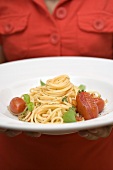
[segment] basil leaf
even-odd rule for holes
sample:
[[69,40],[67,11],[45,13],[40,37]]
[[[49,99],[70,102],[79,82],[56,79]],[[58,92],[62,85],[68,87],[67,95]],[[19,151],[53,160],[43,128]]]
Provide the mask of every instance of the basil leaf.
[[63,99],[62,97],[62,102],[69,102],[67,101],[67,97],[66,95]]
[[63,121],[66,123],[76,122],[75,114],[76,114],[73,108],[71,108],[66,112],[64,113],[63,117]]
[[32,102],[28,103],[27,106],[29,111],[33,111],[34,107],[34,103]]
[[46,84],[42,81],[40,79],[40,82],[41,86],[45,86]]
[[78,88],[79,88],[79,92],[84,91],[85,91],[86,87],[86,86],[81,84]]
[[27,104],[30,103],[30,96],[28,94],[24,94],[24,96],[23,94],[24,100]]
[[76,108],[77,107],[73,106],[69,109],[72,109],[75,113],[76,115]]

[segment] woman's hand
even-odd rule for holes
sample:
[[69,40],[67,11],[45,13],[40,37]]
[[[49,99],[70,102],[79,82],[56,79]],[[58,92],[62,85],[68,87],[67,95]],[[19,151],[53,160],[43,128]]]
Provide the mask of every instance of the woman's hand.
[[94,129],[79,131],[78,134],[82,137],[84,137],[89,140],[96,140],[100,138],[105,138],[109,136],[112,130],[113,126],[105,126],[107,127],[103,127]]
[[[10,130],[0,128],[0,133],[3,133],[10,137],[14,137],[17,136],[22,133],[22,131]],[[24,132],[27,136],[34,137],[40,137],[41,135],[41,133],[35,132]]]

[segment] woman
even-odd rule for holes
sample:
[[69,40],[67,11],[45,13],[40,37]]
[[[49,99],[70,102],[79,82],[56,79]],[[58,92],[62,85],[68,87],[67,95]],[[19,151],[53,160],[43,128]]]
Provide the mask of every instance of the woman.
[[[0,7],[0,34],[1,52],[0,60],[1,62],[18,60],[28,58],[33,58],[51,56],[90,56],[104,58],[113,59],[113,46],[112,42],[113,30],[113,2],[109,0],[84,0],[43,0],[19,0],[15,1],[1,0]],[[46,170],[44,169],[53,170],[72,170],[74,169],[81,170],[85,169],[90,170],[105,170],[107,169],[112,170],[113,168],[112,162],[113,158],[113,154],[112,150],[113,144],[113,136],[112,127],[102,127],[104,128],[95,129],[81,132],[69,135],[59,136],[40,135],[39,133],[30,133],[12,131],[4,129],[1,129],[0,142],[0,168],[6,170]],[[7,136],[15,136],[14,138],[10,138]],[[40,137],[38,138],[28,137],[30,136]]]

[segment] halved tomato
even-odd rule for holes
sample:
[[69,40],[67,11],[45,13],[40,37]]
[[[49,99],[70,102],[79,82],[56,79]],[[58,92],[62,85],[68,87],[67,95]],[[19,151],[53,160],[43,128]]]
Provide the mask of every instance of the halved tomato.
[[91,95],[89,94],[91,93],[85,92],[81,92],[79,93],[78,93],[76,98],[77,106],[76,105],[77,109],[77,112],[83,116],[85,120],[93,119],[94,118],[98,117],[99,110],[97,105],[94,101]]
[[96,103],[98,107],[99,113],[103,111],[105,104],[104,100],[102,98],[96,97],[98,98],[94,98],[94,102]]

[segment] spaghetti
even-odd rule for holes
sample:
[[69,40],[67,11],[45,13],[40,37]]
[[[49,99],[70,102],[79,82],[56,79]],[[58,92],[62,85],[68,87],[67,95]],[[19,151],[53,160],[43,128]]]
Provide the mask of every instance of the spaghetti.
[[30,94],[29,92],[30,100],[30,101],[34,103],[34,108],[32,112],[28,111],[28,110],[18,115],[19,120],[30,122],[41,123],[47,124],[48,123],[63,123],[63,118],[62,118],[64,113],[69,110],[70,107],[72,107],[72,100],[76,97],[78,90],[78,88],[71,83],[70,80],[69,76],[65,75],[61,75],[51,79],[47,80],[46,84],[42,86],[39,86],[35,88],[30,89]]

